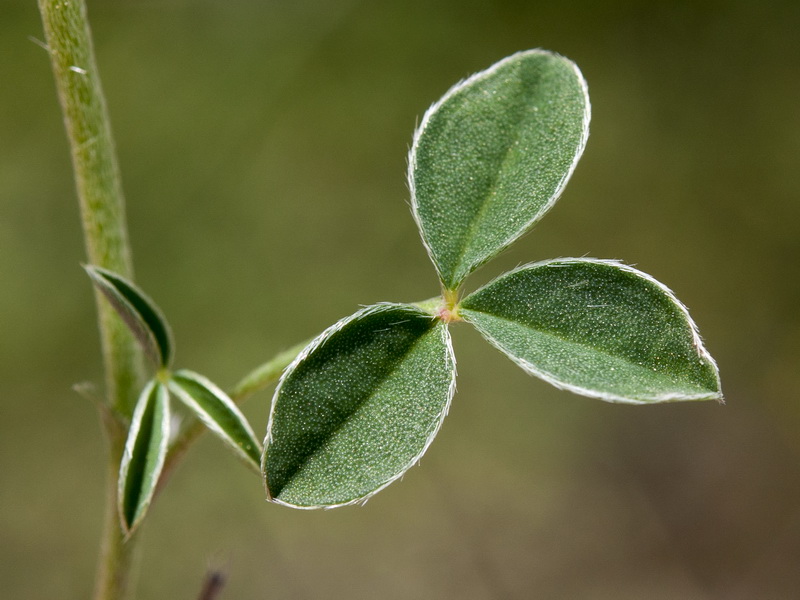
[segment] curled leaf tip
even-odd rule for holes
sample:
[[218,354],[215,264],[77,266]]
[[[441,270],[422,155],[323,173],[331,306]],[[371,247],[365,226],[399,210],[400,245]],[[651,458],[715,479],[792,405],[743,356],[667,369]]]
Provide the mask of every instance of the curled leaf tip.
[[145,353],[157,367],[168,367],[171,363],[173,348],[172,333],[168,323],[159,307],[140,289],[135,284],[118,274],[95,265],[82,265],[92,282],[108,301],[136,338]]
[[138,400],[132,419],[120,467],[118,483],[118,510],[122,527],[127,537],[131,535],[145,516],[155,493],[164,464],[167,452],[170,429],[170,413],[169,396],[166,387],[154,380],[145,387]]

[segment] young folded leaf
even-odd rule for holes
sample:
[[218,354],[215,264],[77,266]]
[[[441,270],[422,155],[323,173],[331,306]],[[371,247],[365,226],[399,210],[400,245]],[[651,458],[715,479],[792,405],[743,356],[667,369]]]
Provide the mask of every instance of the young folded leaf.
[[576,65],[562,56],[543,50],[531,50],[512,55],[455,86],[427,111],[415,135],[409,159],[409,179],[413,212],[426,247],[446,289],[456,289],[470,272],[494,256],[528,230],[554,204],[572,173],[587,141],[590,116],[590,106],[586,84]]
[[139,342],[145,352],[157,367],[168,367],[171,361],[172,349],[172,335],[168,323],[157,305],[133,283],[110,271],[93,265],[89,265],[84,267],[96,287],[101,291],[128,326]]
[[118,483],[118,509],[122,526],[126,534],[130,535],[142,520],[150,504],[158,482],[167,452],[170,424],[169,396],[165,386],[152,380],[144,389],[137,403],[132,419],[120,468]]
[[398,478],[420,458],[436,434],[448,410],[455,387],[455,361],[446,324],[415,307],[399,304],[379,304],[364,309],[330,327],[308,346],[286,370],[275,392],[266,437],[263,465],[268,497],[278,503],[301,508],[333,507],[361,502]]
[[187,370],[179,370],[173,374],[168,384],[171,391],[214,433],[251,467],[260,473],[261,446],[247,420],[227,394],[205,377]]
[[560,259],[523,266],[502,276],[464,299],[458,313],[478,329],[486,338],[525,370],[560,388],[612,402],[647,403],[688,400],[722,399],[717,366],[703,346],[697,330],[686,309],[667,288],[644,273],[615,262],[590,259]]

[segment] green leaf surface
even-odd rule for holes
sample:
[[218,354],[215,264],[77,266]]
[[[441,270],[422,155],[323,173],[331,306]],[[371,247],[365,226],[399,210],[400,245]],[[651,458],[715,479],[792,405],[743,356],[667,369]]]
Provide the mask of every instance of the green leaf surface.
[[275,393],[267,433],[263,466],[269,498],[281,504],[303,508],[331,507],[362,502],[399,477],[421,457],[437,432],[447,412],[455,387],[455,361],[446,324],[415,307],[399,304],[380,304],[363,309],[326,330],[288,367]]
[[215,434],[251,467],[260,472],[261,445],[245,417],[227,394],[205,377],[187,370],[181,370],[174,373],[169,383],[170,390]]
[[413,212],[426,247],[446,289],[456,289],[470,272],[494,256],[528,230],[554,204],[573,171],[586,143],[590,116],[590,106],[586,84],[576,65],[564,57],[542,50],[531,50],[512,55],[455,86],[427,111],[415,135],[409,160],[409,178]]
[[458,313],[478,329],[487,339],[524,369],[560,388],[613,402],[646,403],[687,400],[722,399],[716,364],[703,346],[696,328],[685,308],[666,287],[645,274],[616,262],[590,259],[560,259],[523,266],[502,276],[464,299]]
[[166,387],[160,383],[151,380],[143,390],[135,408],[128,434],[119,473],[118,486],[118,509],[123,528],[129,536],[143,519],[150,504],[158,482],[167,452],[170,424],[169,396]]
[[156,304],[133,283],[110,271],[93,265],[89,265],[84,267],[93,283],[104,295],[133,333],[150,359],[159,367],[168,367],[171,360],[173,344],[171,331],[163,314]]

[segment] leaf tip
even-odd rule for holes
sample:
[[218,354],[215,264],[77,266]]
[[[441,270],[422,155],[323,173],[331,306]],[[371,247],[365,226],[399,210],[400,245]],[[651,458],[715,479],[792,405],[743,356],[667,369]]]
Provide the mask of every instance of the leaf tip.
[[408,178],[412,211],[425,247],[444,286],[450,288],[459,286],[467,276],[522,236],[554,205],[574,171],[588,140],[591,111],[586,81],[574,62],[556,53],[540,48],[516,53],[454,85],[426,111],[414,134],[408,160]]
[[399,478],[418,461],[430,444],[447,412],[454,388],[455,366],[446,326],[432,313],[414,305],[381,304],[367,307],[331,326],[310,344],[284,373],[274,394],[262,457],[262,470],[267,500],[285,506],[307,510],[360,504]]
[[156,366],[166,368],[171,364],[174,344],[171,329],[160,308],[136,285],[124,277],[107,269],[94,265],[82,265],[97,290],[101,292],[138,341],[145,353]]

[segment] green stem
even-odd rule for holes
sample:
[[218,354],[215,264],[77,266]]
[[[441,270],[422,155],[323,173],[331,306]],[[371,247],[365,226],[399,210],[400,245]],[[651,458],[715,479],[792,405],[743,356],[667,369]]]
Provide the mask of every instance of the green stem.
[[108,444],[107,480],[103,531],[104,533],[101,543],[101,549],[98,561],[94,595],[95,600],[107,600],[133,597],[135,585],[135,569],[140,553],[140,545],[136,542],[140,534],[136,533],[127,540],[120,526],[117,496],[117,482],[119,466],[124,450],[128,429],[109,411],[101,409],[102,421],[106,434],[106,440]]
[[[109,269],[132,280],[132,262],[129,248],[124,210],[124,200],[109,121],[94,56],[84,0],[38,0],[47,43],[70,146],[84,233],[87,256],[90,263]],[[108,397],[111,406],[125,416],[130,416],[142,381],[141,353],[129,331],[98,292],[97,301]]]
[[249,374],[244,377],[233,389],[230,394],[232,399],[238,403],[245,399],[245,398],[271,384],[279,378],[285,368],[307,347],[311,340],[307,340],[278,354],[269,361],[258,367]]
[[[84,0],[38,0],[53,70],[70,146],[88,258],[91,263],[108,269],[133,280],[131,255],[128,242],[121,183],[107,111],[96,64]],[[96,580],[95,600],[119,600],[131,596],[133,587],[133,569],[138,554],[135,536],[126,540],[120,527],[117,511],[117,474],[128,430],[122,421],[130,417],[143,381],[142,354],[132,335],[98,291],[96,295],[107,388],[106,404],[100,407],[108,443],[108,464],[106,506],[104,533]],[[237,402],[275,381],[286,367],[308,343],[304,343],[281,353],[245,377],[233,390],[232,397]],[[200,423],[195,423],[182,432],[173,445],[162,472],[161,487],[183,454],[206,428]]]
[[[49,53],[70,147],[88,259],[92,263],[106,268],[132,279],[132,265],[124,213],[124,201],[107,112],[96,65],[84,0],[38,0]],[[111,415],[130,416],[143,379],[141,352],[130,333],[108,304],[96,293],[101,341],[106,381],[106,402]],[[135,552],[134,540],[123,541],[116,513],[116,476],[125,436],[105,418],[109,442],[107,491],[108,505],[101,556],[98,566],[95,600],[122,599],[131,589],[131,568]]]

